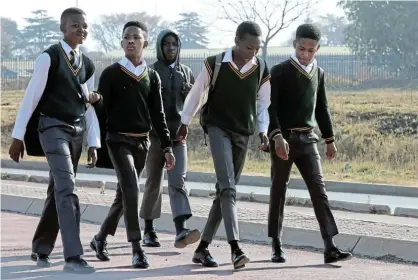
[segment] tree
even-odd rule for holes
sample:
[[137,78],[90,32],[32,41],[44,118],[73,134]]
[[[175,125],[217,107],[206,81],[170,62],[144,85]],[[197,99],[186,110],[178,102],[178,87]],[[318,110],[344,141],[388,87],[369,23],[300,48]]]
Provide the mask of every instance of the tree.
[[145,23],[148,28],[148,39],[150,48],[153,48],[157,36],[161,29],[164,29],[168,24],[165,22],[161,21],[161,17],[148,15],[146,12],[142,12],[140,13],[128,13],[130,14],[123,13],[104,15],[100,15],[100,20],[92,26],[92,34],[93,38],[98,44],[103,51],[107,53],[120,48],[120,44],[122,37],[123,26],[129,21],[140,21]]
[[9,58],[13,56],[15,48],[19,43],[20,38],[21,40],[21,35],[17,25],[16,21],[12,20],[8,18],[1,17],[1,54],[2,58]]
[[20,44],[20,48],[25,51],[25,55],[36,55],[40,53],[46,49],[51,45],[57,43],[61,37],[58,21],[54,20],[53,18],[48,16],[46,10],[36,10],[32,12],[33,17],[27,18],[24,19],[28,22],[28,25],[22,29],[22,36],[25,40]]
[[386,66],[393,70],[398,72],[416,67],[418,63],[418,54],[416,44],[418,41],[418,34],[416,26],[416,16],[418,13],[418,2],[414,1],[372,1],[368,2],[358,1],[340,1],[339,5],[344,9],[351,24],[347,28],[345,39],[347,44],[353,52],[366,58],[372,64]]
[[181,19],[177,20],[174,24],[174,27],[179,34],[182,44],[182,48],[191,49],[198,49],[207,47],[208,41],[207,37],[208,31],[208,27],[204,26],[200,18],[199,14],[193,12],[190,13],[181,13],[180,15]]
[[263,30],[262,50],[264,59],[266,59],[268,45],[273,38],[283,30],[289,27],[293,23],[302,17],[317,1],[305,0],[233,0],[218,0],[223,12],[222,18],[231,21],[237,25],[244,21],[253,21],[259,23]]
[[330,14],[324,15],[326,16],[321,16],[319,20],[315,24],[320,28],[322,35],[321,45],[328,46],[343,46],[345,42],[345,33],[347,26],[348,28],[348,23],[345,17],[341,16],[337,16]]

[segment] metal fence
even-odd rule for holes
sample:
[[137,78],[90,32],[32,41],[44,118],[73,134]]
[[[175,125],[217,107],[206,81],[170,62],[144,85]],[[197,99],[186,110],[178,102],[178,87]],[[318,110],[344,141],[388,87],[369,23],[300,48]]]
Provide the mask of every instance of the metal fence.
[[[405,71],[401,73],[392,71],[384,66],[369,65],[366,60],[355,55],[347,54],[325,54],[317,55],[317,59],[320,66],[325,69],[327,88],[335,90],[363,90],[381,88],[418,88],[418,70],[416,69]],[[35,59],[25,59],[19,58],[2,60],[1,65],[1,85],[3,90],[21,90],[25,88],[31,76]],[[186,55],[181,57],[181,62],[189,66],[196,76],[200,73],[206,55]],[[103,57],[91,57],[95,64],[96,68],[97,81],[103,69],[122,58],[120,57]],[[288,59],[289,54],[273,54],[267,56],[267,64],[270,67]],[[155,57],[145,57],[148,63],[154,63]]]

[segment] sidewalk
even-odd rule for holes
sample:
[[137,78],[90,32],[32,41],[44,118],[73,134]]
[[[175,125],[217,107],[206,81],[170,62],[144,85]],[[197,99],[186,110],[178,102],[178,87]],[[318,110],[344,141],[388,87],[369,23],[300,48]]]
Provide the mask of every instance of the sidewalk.
[[[418,218],[418,197],[383,195],[372,195],[357,193],[332,192],[327,189],[327,194],[329,198],[331,209],[357,212],[362,213],[375,213],[399,216],[406,216]],[[40,170],[14,169],[2,168],[2,178],[6,180],[27,181],[47,184],[49,180],[49,172]],[[117,181],[116,176],[112,175],[77,173],[76,184],[80,186],[88,186],[94,188],[98,188],[105,185],[106,190],[116,189]],[[250,186],[239,184],[237,188],[237,200],[249,200],[268,204],[270,188],[264,187]],[[287,193],[287,204],[291,205],[312,206],[309,193],[306,189],[289,189]],[[204,197],[209,197],[209,194],[214,191],[215,184],[211,183],[193,182],[187,180],[186,184],[191,196]],[[166,192],[168,182],[164,179],[164,188]],[[141,178],[140,183],[142,187],[146,179]]]
[[115,237],[108,237],[108,247],[112,260],[108,262],[99,262],[87,245],[100,226],[82,223],[80,232],[85,252],[84,257],[88,263],[98,269],[96,273],[88,275],[75,275],[62,272],[63,261],[61,237],[59,237],[55,248],[50,257],[53,264],[51,268],[37,268],[29,257],[31,250],[30,242],[38,221],[37,217],[2,212],[1,216],[2,220],[2,241],[1,246],[2,256],[1,279],[14,279],[71,280],[75,279],[106,280],[148,279],[153,280],[218,280],[222,279],[241,280],[278,279],[279,274],[281,279],[304,280],[308,279],[313,280],[347,279],[364,280],[401,279],[417,279],[418,267],[409,265],[354,258],[349,261],[334,265],[323,265],[323,256],[319,253],[290,249],[285,250],[290,260],[285,264],[276,264],[269,261],[270,251],[270,246],[247,243],[242,243],[243,250],[247,253],[251,260],[242,270],[234,271],[231,264],[229,247],[225,241],[215,241],[210,247],[212,254],[221,265],[217,268],[205,268],[200,265],[193,264],[191,260],[195,246],[191,246],[184,249],[176,249],[173,245],[174,235],[158,233],[163,247],[157,248],[145,248],[151,265],[149,269],[143,270],[130,268],[131,250],[126,240],[126,232],[122,229],[117,231]]
[[[359,250],[359,254],[364,254],[374,256],[383,256],[389,254],[396,255],[395,248],[408,255],[407,260],[418,261],[418,219],[368,214],[350,213],[339,211],[333,211],[341,234],[337,236],[336,241],[345,249],[352,249]],[[308,208],[294,207],[285,207],[286,213],[284,225],[285,229],[283,239],[286,244],[299,246],[309,246],[318,248],[322,247],[318,225],[312,209]],[[43,200],[46,196],[46,185],[24,182],[2,181],[2,210],[5,210],[37,214],[42,210]],[[240,223],[241,238],[258,241],[268,241],[266,232],[268,205],[259,203],[238,201],[237,210]],[[114,191],[106,190],[105,194],[100,194],[100,189],[86,188],[76,188],[82,206],[82,219],[96,223],[102,223],[114,198]],[[212,203],[212,199],[190,197],[191,206],[194,216],[189,222],[190,226],[203,227]],[[174,231],[168,195],[163,196],[163,213],[161,218],[156,221],[161,230]],[[25,197],[36,200],[19,207],[18,197]],[[223,237],[224,233],[222,225],[218,236]],[[414,250],[409,253],[405,250]],[[21,208],[25,211],[17,211]],[[142,192],[139,198],[142,199]]]

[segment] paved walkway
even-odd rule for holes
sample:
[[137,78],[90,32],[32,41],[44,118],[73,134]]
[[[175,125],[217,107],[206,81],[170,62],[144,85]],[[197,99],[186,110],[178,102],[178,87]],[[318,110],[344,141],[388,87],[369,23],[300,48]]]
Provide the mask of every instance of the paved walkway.
[[411,280],[418,279],[418,266],[382,262],[355,258],[339,265],[324,265],[322,254],[297,250],[286,250],[290,260],[285,264],[274,264],[269,261],[270,250],[269,246],[249,244],[243,244],[243,248],[253,261],[240,271],[234,271],[230,262],[229,246],[223,241],[215,241],[211,248],[212,255],[219,261],[221,267],[215,268],[204,268],[199,265],[190,264],[193,253],[193,248],[175,249],[173,245],[174,235],[159,234],[162,244],[162,248],[146,248],[152,266],[146,270],[135,270],[130,267],[131,258],[129,245],[126,241],[126,235],[123,229],[118,230],[115,237],[109,239],[109,250],[113,259],[109,262],[98,262],[88,247],[88,242],[98,229],[99,225],[81,224],[81,236],[85,251],[85,259],[97,269],[97,273],[84,276],[69,274],[62,272],[63,261],[61,241],[58,237],[56,248],[51,256],[53,267],[44,269],[37,268],[29,258],[32,235],[38,221],[37,217],[1,212],[2,227],[1,232],[1,279],[32,279],[53,280],[60,279],[64,280],[85,279],[98,280],[153,279],[210,280],[229,279],[252,280],[266,279],[319,280],[338,279],[369,280],[387,279],[396,280],[407,279]]
[[[382,237],[404,240],[418,240],[418,219],[380,215],[354,213],[350,213],[339,211],[333,211],[339,228],[340,233],[356,234],[358,235]],[[319,230],[317,222],[312,209],[296,207],[286,207],[285,226],[299,228]],[[40,184],[26,182],[6,181],[2,181],[1,193],[5,194],[41,198],[46,198],[46,185]],[[259,203],[237,201],[239,219],[242,221],[249,221],[263,224],[267,223],[268,205]],[[77,192],[81,203],[110,206],[114,198],[115,191],[111,190],[106,190],[105,194],[100,194],[98,189],[86,188],[77,188]],[[200,198],[190,197],[191,207],[194,215],[207,217],[212,201],[206,198]],[[171,213],[168,197],[164,194],[163,205],[163,212]]]
[[[386,205],[390,207],[393,212],[396,207],[400,207],[418,209],[418,197],[417,197],[382,195],[358,193],[334,192],[327,189],[327,194],[330,200],[361,203],[379,205]],[[115,175],[92,174],[84,173],[77,173],[77,179],[86,180],[110,182],[117,182],[117,179]],[[269,187],[265,187],[246,185],[240,183],[237,187],[238,192],[250,194],[251,193],[268,195],[270,191]],[[24,169],[16,169],[2,168],[2,172],[13,174],[17,174],[34,175],[48,177],[49,171],[32,170]],[[215,184],[213,183],[208,183],[187,181],[186,186],[190,189],[214,190]],[[310,198],[309,193],[306,188],[302,189],[289,189],[287,193],[288,196],[300,198]],[[141,178],[141,182],[145,182],[145,178]],[[165,180],[163,185],[167,186],[167,181]]]

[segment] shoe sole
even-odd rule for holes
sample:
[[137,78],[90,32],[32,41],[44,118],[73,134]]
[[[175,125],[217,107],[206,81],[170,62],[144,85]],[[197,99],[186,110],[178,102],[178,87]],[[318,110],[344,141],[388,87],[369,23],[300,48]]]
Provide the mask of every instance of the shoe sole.
[[174,246],[176,247],[174,248],[182,249],[189,245],[193,244],[200,240],[201,234],[199,230],[193,230],[195,231],[190,231],[186,238],[178,242],[175,242]]
[[200,259],[194,258],[193,257],[192,262],[196,264],[200,264],[205,267],[218,267],[219,265],[217,263],[212,265],[208,265],[203,263]]
[[272,259],[271,261],[274,263],[284,263],[287,261],[285,259],[275,260]]
[[354,257],[351,255],[345,258],[336,260],[329,262],[325,262],[326,264],[330,264],[334,263],[347,261],[352,259]]
[[41,268],[47,268],[52,266],[53,265],[49,262],[38,262],[37,257],[33,257],[31,254],[31,260],[37,263],[36,264],[36,265]]
[[101,261],[110,261],[110,260],[109,256],[107,259],[102,259],[97,256],[97,250],[94,244],[92,243],[90,243],[90,247],[96,254],[96,258]]
[[131,267],[138,269],[145,269],[149,268],[149,265],[134,265]]
[[78,274],[90,274],[96,272],[96,269],[92,268],[91,270],[74,270],[65,266],[64,265],[63,271],[67,273]]
[[235,264],[234,262],[234,269],[239,269],[245,267],[245,263],[246,264],[250,262],[250,259],[246,256],[241,257]]
[[143,246],[147,247],[151,247],[156,248],[157,247],[161,247],[161,244],[150,244],[143,242]]

